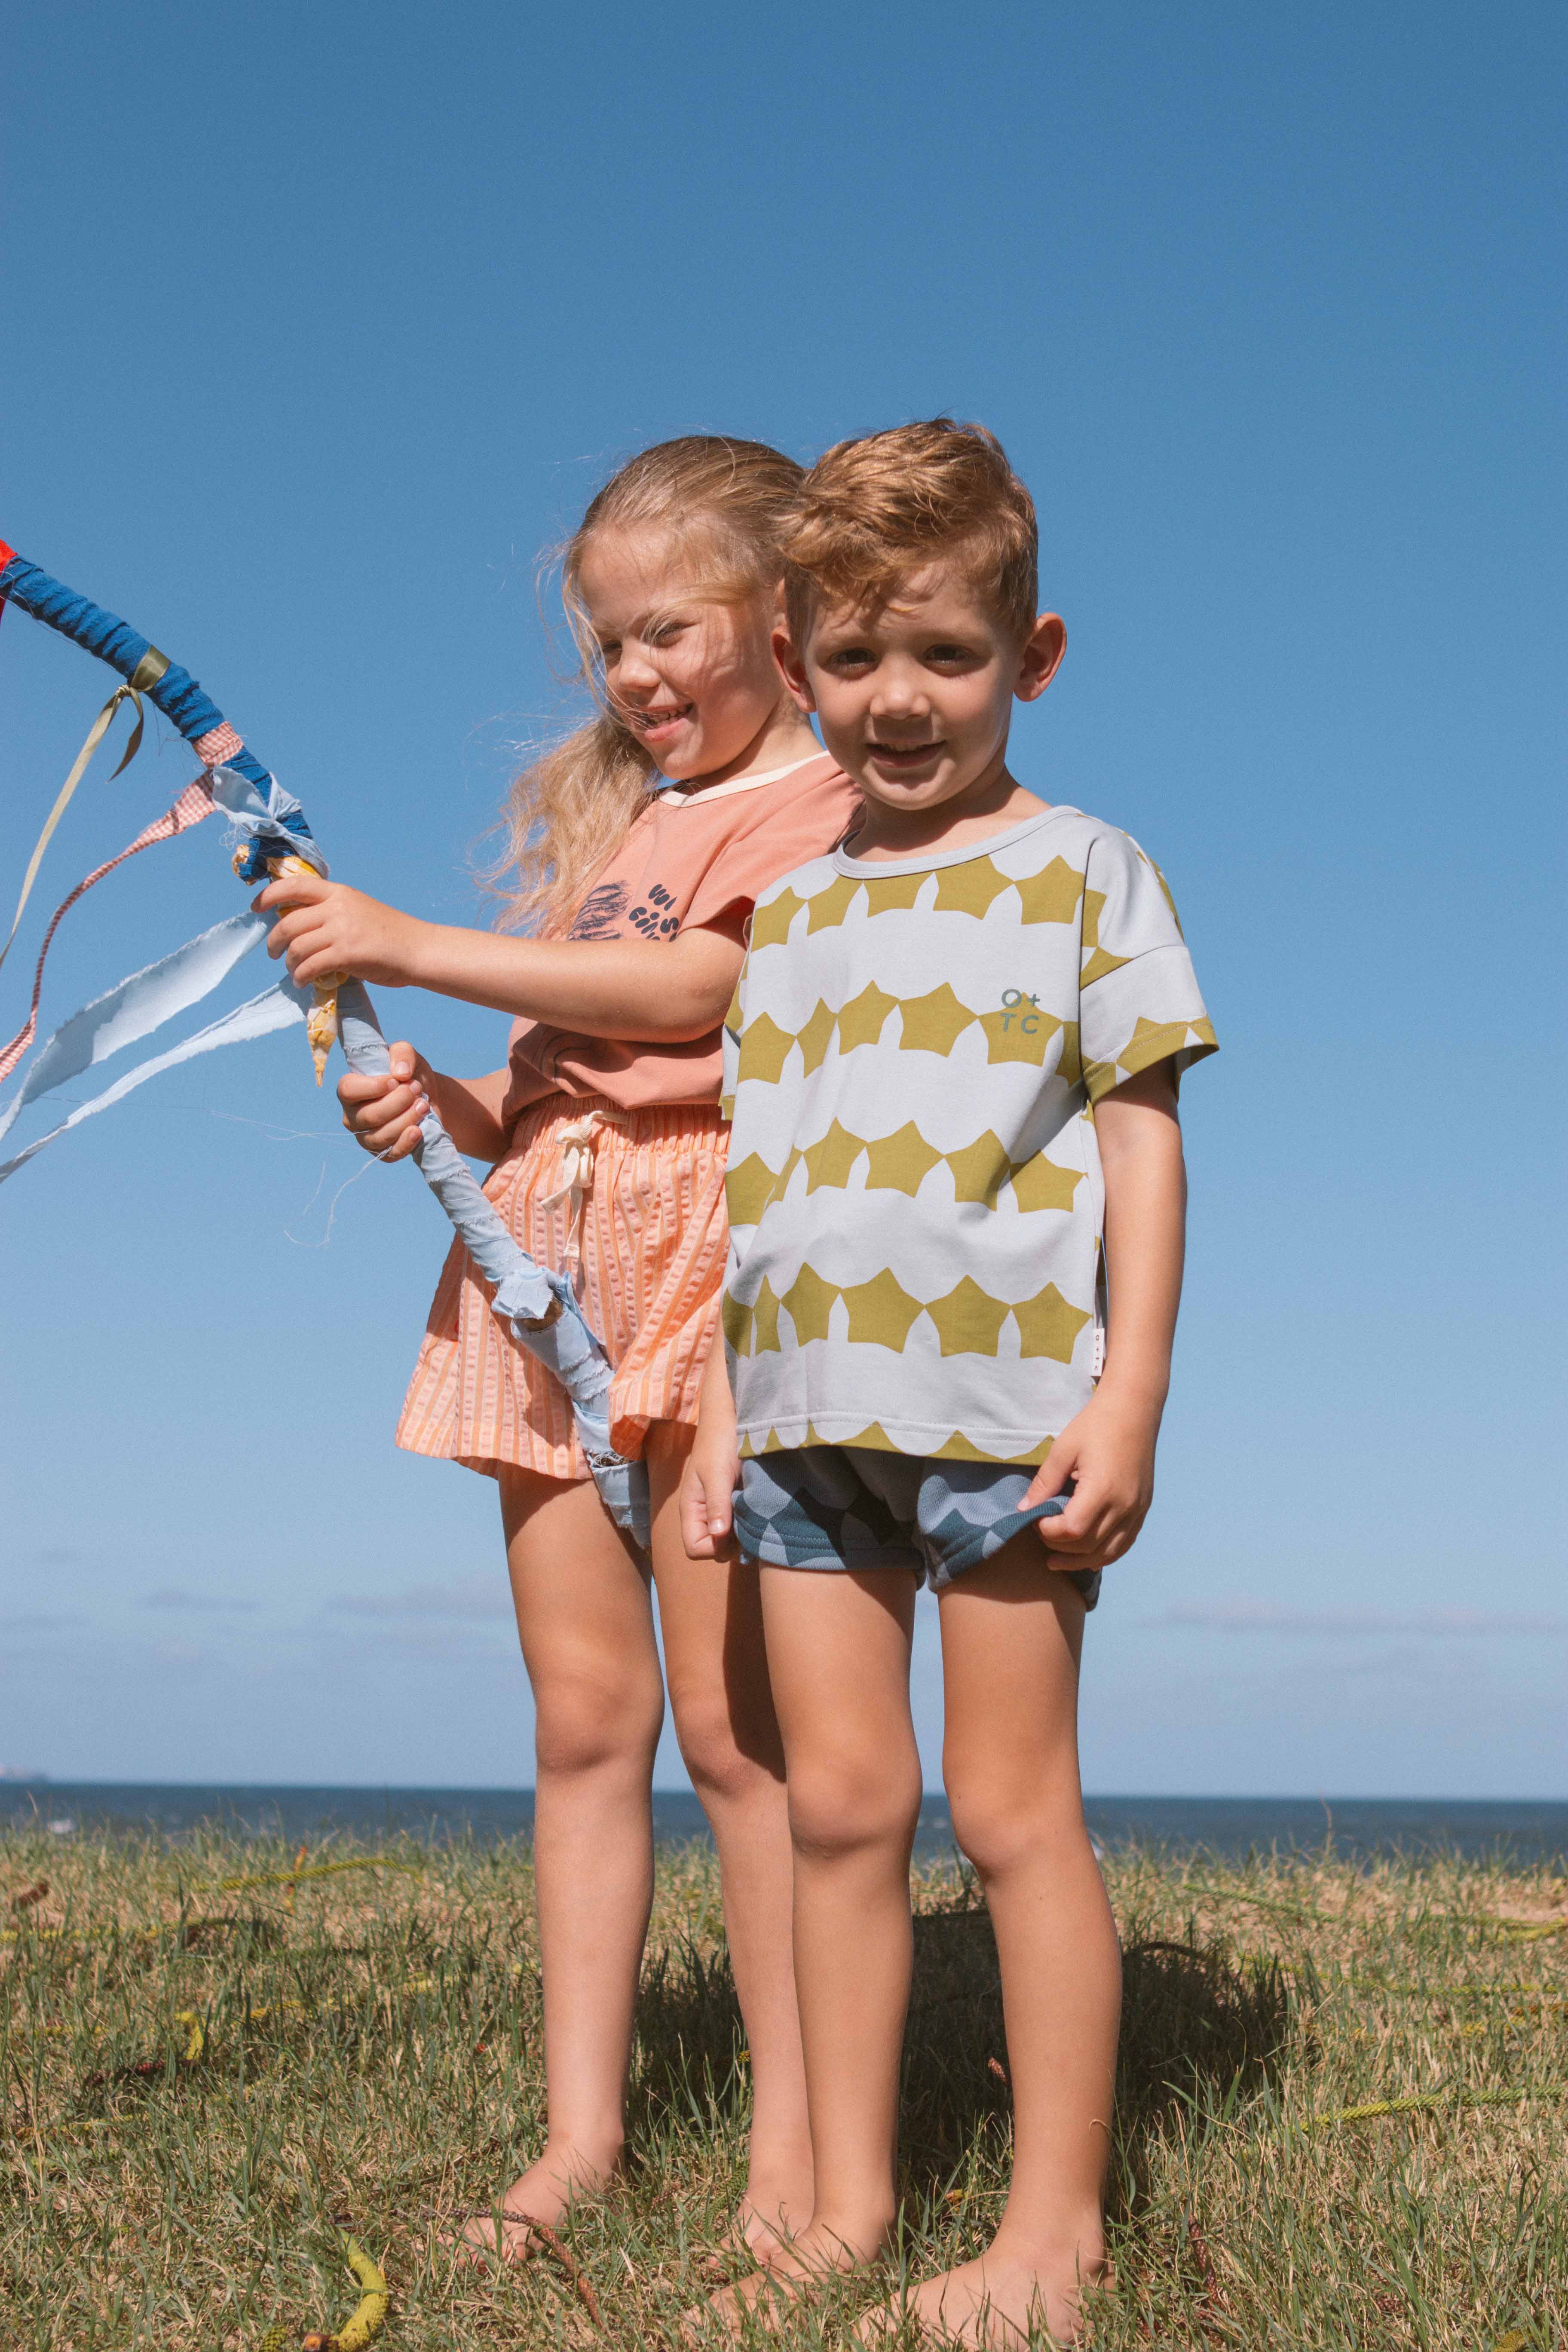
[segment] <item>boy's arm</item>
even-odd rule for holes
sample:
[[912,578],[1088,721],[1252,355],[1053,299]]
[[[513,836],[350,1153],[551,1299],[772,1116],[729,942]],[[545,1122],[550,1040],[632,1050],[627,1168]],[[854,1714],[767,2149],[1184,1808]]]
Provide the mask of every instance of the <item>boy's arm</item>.
[[722,1328],[716,1329],[705,1371],[697,1432],[682,1478],[679,1499],[681,1535],[688,1556],[695,1560],[727,1557],[732,1520],[732,1494],[738,1479],[739,1463],[736,1415],[729,1377]]
[[542,941],[426,922],[342,885],[307,873],[270,884],[253,903],[260,910],[279,912],[267,947],[273,957],[286,954],[291,977],[306,984],[332,971],[348,971],[371,983],[395,986],[410,985],[593,1036],[677,1044],[701,1037],[719,1024],[731,1000],[744,955],[739,929],[699,925],[663,943],[638,940]]
[[1121,1557],[1135,1540],[1152,1500],[1156,1440],[1166,1396],[1183,1273],[1186,1185],[1172,1065],[1163,1062],[1124,1082],[1096,1105],[1095,1122],[1105,1183],[1105,1245],[1110,1305],[1104,1371],[1092,1398],[1058,1438],[1028,1498],[1037,1502],[1075,1486],[1065,1512],[1038,1525],[1054,1564],[1074,1570],[1101,1566]]

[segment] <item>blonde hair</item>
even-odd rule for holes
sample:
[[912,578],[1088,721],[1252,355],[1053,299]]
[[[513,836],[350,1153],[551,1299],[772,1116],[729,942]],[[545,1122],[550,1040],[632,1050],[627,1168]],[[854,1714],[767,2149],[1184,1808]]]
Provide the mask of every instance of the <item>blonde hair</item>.
[[803,646],[816,605],[823,599],[873,612],[888,602],[901,578],[937,560],[955,560],[985,596],[997,618],[1023,642],[1037,616],[1037,524],[1034,502],[994,436],[983,426],[942,416],[835,445],[805,474],[784,539],[786,608],[791,636]]
[[575,532],[546,564],[559,567],[563,602],[584,681],[600,707],[595,717],[531,761],[511,785],[503,817],[507,845],[498,878],[504,875],[502,927],[559,936],[566,931],[591,882],[621,846],[647,801],[656,763],[605,695],[595,639],[581,600],[580,575],[587,545],[601,531],[660,529],[701,545],[713,564],[703,593],[715,600],[741,603],[776,589],[784,566],[780,534],[803,478],[803,467],[765,444],[715,436],[689,436],[653,446],[627,462],[595,496]]

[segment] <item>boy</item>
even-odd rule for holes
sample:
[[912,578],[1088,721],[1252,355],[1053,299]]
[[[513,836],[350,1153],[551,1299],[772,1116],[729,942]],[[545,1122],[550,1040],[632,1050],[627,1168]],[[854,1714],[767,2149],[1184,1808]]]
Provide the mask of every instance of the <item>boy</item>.
[[938,1591],[944,1672],[944,1775],[956,1838],[980,1875],[997,1937],[1015,2112],[1015,2168],[1006,2210],[985,2255],[914,2289],[909,2316],[943,2340],[1017,2345],[1033,2324],[1069,2340],[1104,2257],[1102,2206],[1121,1994],[1117,1936],[1082,1819],[1075,1735],[1079,1653],[1102,1568],[1130,1549],[1148,1508],[1180,1286],[1185,1199],[1176,1080],[1215,1044],[1163,877],[1124,833],[1024,791],[1005,764],[1011,705],[1043,694],[1066,646],[1061,619],[1037,614],[1034,505],[990,434],[940,418],[837,446],[807,476],[787,544],[786,624],[774,646],[794,694],[865,796],[866,817],[847,844],[761,897],[731,1024],[730,1261],[723,1351],[715,1349],[681,1502],[688,1551],[708,1558],[731,1532],[759,1563],[769,1664],[786,1758],[795,1871],[794,1942],[816,2181],[813,2221],[733,2303],[788,2296],[791,2282],[877,2258],[893,2231],[897,2083],[911,1961],[908,1868],[921,1787],[907,1693],[914,1591],[923,1577]]

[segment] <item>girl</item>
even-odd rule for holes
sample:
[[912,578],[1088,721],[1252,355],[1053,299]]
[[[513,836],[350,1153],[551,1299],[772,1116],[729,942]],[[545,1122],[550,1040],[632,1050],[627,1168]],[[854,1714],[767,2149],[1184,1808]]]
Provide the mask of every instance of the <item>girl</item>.
[[[341,1081],[345,1126],[384,1160],[405,1157],[432,1103],[462,1151],[497,1162],[485,1188],[526,1251],[571,1276],[616,1368],[610,1414],[615,1445],[647,1461],[652,1496],[652,1564],[676,1732],[718,1845],[731,1955],[751,2053],[755,2108],[739,2232],[763,2256],[813,2210],[812,2168],[791,1960],[791,1861],[780,1738],[767,1679],[755,1570],[686,1558],[677,1501],[715,1322],[726,1249],[720,1040],[756,893],[847,831],[858,797],[786,694],[771,653],[782,524],[802,470],[763,445],[694,436],[646,450],[601,489],[563,553],[563,598],[601,710],[518,779],[509,810],[516,882],[509,917],[530,939],[433,926],[317,877],[270,885],[257,904],[286,910],[269,942],[299,981],[337,968],[384,985],[418,985],[516,1015],[506,1067],[469,1081],[435,1072],[406,1043],[393,1046],[391,1076]],[[440,1280],[397,1434],[399,1444],[497,1478],[521,1643],[537,1707],[536,1876],[544,1992],[548,2142],[497,2209],[464,2225],[467,2245],[512,2257],[621,2163],[634,2001],[651,1898],[651,1770],[664,1708],[646,1563],[601,1509],[563,1391],[489,1314],[487,1292],[458,1243]]]

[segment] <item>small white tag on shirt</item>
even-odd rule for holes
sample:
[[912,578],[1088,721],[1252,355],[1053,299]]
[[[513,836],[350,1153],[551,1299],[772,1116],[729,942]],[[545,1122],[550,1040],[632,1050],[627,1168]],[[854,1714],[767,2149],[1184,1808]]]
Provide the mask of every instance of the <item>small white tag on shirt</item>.
[[1097,1323],[1094,1333],[1092,1365],[1092,1377],[1098,1381],[1102,1375],[1105,1368],[1106,1346],[1106,1335],[1104,1327]]

